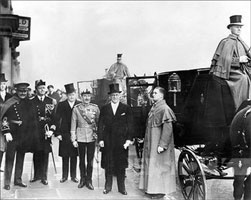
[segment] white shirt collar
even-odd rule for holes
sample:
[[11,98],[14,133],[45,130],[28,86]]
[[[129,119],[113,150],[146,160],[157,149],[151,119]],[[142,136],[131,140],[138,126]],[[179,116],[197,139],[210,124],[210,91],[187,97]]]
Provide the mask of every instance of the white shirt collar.
[[73,107],[75,103],[76,102],[72,102],[68,101],[69,104],[72,109]]
[[114,116],[116,113],[116,111],[119,105],[119,102],[116,103],[116,104],[112,102],[111,103],[111,104]]

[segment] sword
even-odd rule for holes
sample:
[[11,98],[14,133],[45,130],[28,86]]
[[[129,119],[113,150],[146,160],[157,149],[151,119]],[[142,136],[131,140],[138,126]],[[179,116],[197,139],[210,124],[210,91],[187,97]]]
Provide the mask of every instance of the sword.
[[99,189],[99,160],[98,156],[99,152],[99,146],[97,143],[96,147],[97,145],[96,152],[97,150],[96,155],[96,159],[95,157],[97,164],[97,174],[98,186]]

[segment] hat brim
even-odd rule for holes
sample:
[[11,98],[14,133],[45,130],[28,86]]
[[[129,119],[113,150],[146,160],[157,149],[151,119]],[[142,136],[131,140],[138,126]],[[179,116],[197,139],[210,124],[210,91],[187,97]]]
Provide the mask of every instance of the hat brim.
[[108,94],[117,93],[121,93],[123,91],[112,91],[108,92]]
[[227,26],[228,30],[231,26],[243,26],[245,24],[239,23],[231,23]]

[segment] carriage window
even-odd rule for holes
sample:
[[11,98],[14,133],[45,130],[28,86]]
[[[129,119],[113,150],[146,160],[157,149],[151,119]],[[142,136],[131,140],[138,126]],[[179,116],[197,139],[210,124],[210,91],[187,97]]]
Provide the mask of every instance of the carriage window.
[[150,77],[143,76],[145,77],[128,77],[127,80],[127,104],[133,107],[151,106],[152,105],[152,101],[151,94],[154,88],[157,84],[157,77],[153,76],[148,76]]

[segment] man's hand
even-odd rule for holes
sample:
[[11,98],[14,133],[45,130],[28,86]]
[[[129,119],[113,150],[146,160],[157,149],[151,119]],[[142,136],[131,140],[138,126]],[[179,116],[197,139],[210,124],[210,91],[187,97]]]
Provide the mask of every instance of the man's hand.
[[159,146],[158,147],[157,152],[160,153],[162,153],[164,150],[165,149]]
[[101,148],[104,147],[104,141],[101,140],[99,143],[99,145]]
[[11,134],[12,133],[6,133],[5,135],[7,143],[8,142],[9,142],[13,140],[13,138]]
[[60,135],[58,135],[57,138],[59,141],[62,141],[62,136]]
[[73,145],[76,149],[78,146],[78,145],[77,141],[75,141],[74,140]]
[[247,56],[240,56],[239,58],[239,62],[242,63],[247,63],[249,59]]
[[131,143],[131,141],[130,140],[126,140],[125,144],[123,145],[125,150],[126,149],[127,149]]

